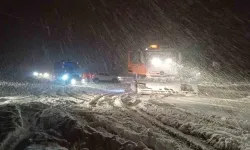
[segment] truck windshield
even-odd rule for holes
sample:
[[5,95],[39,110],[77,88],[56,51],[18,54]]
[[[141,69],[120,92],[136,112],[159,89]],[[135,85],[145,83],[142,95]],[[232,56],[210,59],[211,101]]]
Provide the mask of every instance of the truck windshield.
[[55,62],[54,70],[57,72],[72,71],[76,70],[80,68],[80,65],[76,62],[57,62],[56,64]]
[[140,58],[140,52],[131,52],[130,56],[131,54],[131,62],[135,64],[140,64],[141,63]]
[[78,69],[79,67],[79,66],[77,63],[73,62],[65,62],[63,66],[64,69],[75,70],[73,69]]
[[173,54],[175,53],[163,51],[147,51],[146,54],[146,61],[151,61],[151,59],[156,57],[161,59],[165,59],[170,58],[174,59],[177,57]]

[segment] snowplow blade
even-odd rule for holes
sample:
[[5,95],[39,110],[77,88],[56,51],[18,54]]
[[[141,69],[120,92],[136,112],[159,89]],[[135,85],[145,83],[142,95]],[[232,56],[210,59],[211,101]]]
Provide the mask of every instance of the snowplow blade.
[[192,92],[192,93],[196,91],[198,89],[194,88],[197,86],[194,84],[190,84],[178,82],[133,82],[131,86],[132,91],[141,94],[174,94],[186,92]]
[[[141,94],[172,94],[176,93],[177,90],[177,87],[173,87],[176,86],[172,84],[170,85],[162,83],[163,84],[156,83],[152,83],[138,82],[134,82],[133,84],[132,82],[132,86],[131,89],[135,92]],[[179,86],[178,88],[179,89]]]

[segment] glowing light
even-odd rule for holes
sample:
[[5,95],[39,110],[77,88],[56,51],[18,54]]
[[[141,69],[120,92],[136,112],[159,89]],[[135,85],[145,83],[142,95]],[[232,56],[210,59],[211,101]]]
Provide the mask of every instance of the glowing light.
[[173,62],[174,61],[170,58],[167,58],[165,61],[166,64],[169,64]]
[[157,45],[150,45],[150,48],[157,49],[160,47]]
[[66,79],[67,81],[69,77],[68,74],[64,74],[62,77],[62,80],[66,81]]
[[76,84],[76,80],[75,79],[71,79],[71,84],[74,85]]
[[162,64],[162,62],[159,58],[155,57],[157,58],[153,58],[151,62],[154,66],[158,66]]
[[50,77],[49,76],[49,74],[48,73],[44,73],[43,77],[44,76],[46,78]]
[[38,76],[40,74],[37,72],[33,72],[34,77],[35,76]]

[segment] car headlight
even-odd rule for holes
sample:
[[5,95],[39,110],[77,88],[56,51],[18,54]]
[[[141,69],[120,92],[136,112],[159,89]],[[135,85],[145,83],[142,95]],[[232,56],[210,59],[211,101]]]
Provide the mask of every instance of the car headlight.
[[151,61],[152,65],[157,66],[161,65],[162,63],[162,61],[158,58],[153,58]]
[[38,76],[40,74],[37,72],[33,72],[33,76]]
[[82,79],[81,82],[84,83],[87,81],[84,79]]
[[76,80],[75,79],[71,79],[71,84],[74,85],[76,84]]
[[44,78],[48,78],[50,75],[47,73],[45,73],[43,74]]
[[66,81],[66,79],[67,81],[69,77],[68,74],[64,74],[62,77],[62,80]]
[[174,61],[170,58],[167,58],[165,61],[166,64],[169,64],[173,62]]

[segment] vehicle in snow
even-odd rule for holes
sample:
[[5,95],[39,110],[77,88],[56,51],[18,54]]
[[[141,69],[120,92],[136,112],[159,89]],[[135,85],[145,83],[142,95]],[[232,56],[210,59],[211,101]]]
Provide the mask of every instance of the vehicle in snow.
[[133,51],[129,51],[128,56],[128,72],[132,74],[134,74],[138,77],[157,78],[171,78],[175,77],[175,78],[179,76],[179,71],[181,67],[181,53],[175,49],[170,48],[166,47],[160,47],[157,45],[150,45],[149,47],[144,50]]
[[75,84],[79,81],[81,81],[82,75],[82,73],[80,69],[81,68],[78,62],[72,61],[66,60],[68,61],[64,61],[56,62],[54,65],[54,79],[57,81],[62,82],[68,84]]
[[[176,49],[171,48],[157,45],[151,45],[144,50],[130,51],[128,53],[128,73],[133,74],[136,80],[134,83],[137,90],[135,91],[141,91],[137,89],[144,87],[145,90],[158,92],[159,90],[163,92],[171,87],[172,90],[173,84],[176,89],[181,89],[181,84],[191,81],[189,78],[197,79],[198,76],[200,76],[200,73],[191,69],[187,67],[183,67],[182,61],[182,57],[181,52]],[[188,73],[185,73],[185,76],[183,76],[183,70],[188,70]]]
[[[146,85],[147,81],[154,81],[152,82],[159,81],[161,82],[166,81],[172,81],[175,79],[179,78],[181,66],[181,53],[175,49],[167,47],[161,47],[158,45],[151,45],[145,49],[141,50],[129,51],[128,54],[128,73],[135,75],[136,80],[135,84],[139,83],[140,85],[135,87],[148,87]],[[147,90],[151,89],[152,88],[147,88]],[[143,84],[145,84],[144,86],[140,86]]]
[[41,80],[52,80],[52,74],[51,74],[47,72],[40,72],[34,71],[32,75],[34,79]]
[[101,81],[108,82],[118,83],[119,81],[119,77],[115,75],[113,75],[106,73],[95,73],[97,74],[93,74],[92,78],[93,82],[97,83]]
[[92,79],[93,74],[89,72],[84,72],[82,75],[82,83],[90,82]]

